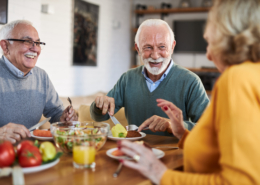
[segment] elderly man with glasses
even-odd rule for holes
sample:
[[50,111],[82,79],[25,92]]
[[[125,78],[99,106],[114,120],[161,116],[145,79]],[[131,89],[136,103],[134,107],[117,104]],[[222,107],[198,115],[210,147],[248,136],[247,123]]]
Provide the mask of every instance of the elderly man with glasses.
[[77,116],[72,107],[68,107],[64,110],[62,103],[49,78],[46,72],[35,65],[45,43],[40,41],[37,30],[32,25],[29,21],[22,20],[18,20],[9,23],[1,28],[0,33],[0,44],[3,51],[3,55],[0,59],[0,140],[8,140],[14,143],[31,135],[28,129],[36,124],[41,118],[42,114],[46,117],[51,117],[50,123],[60,121],[77,120]]

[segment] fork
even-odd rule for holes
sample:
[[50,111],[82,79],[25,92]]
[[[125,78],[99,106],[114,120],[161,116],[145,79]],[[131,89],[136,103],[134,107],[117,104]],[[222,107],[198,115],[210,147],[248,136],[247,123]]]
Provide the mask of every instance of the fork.
[[[127,131],[137,131],[139,127],[135,125],[131,124],[131,125],[126,126]],[[149,130],[149,127],[145,127],[141,130]]]
[[113,177],[118,177],[119,174],[122,168],[123,165],[124,164],[120,162],[119,166],[118,167],[114,173],[113,172]]
[[72,106],[72,102],[70,98],[68,96],[67,100],[69,101],[70,105],[69,110]]
[[152,148],[159,148],[167,150],[175,149],[179,149],[179,147],[167,146],[155,146]]

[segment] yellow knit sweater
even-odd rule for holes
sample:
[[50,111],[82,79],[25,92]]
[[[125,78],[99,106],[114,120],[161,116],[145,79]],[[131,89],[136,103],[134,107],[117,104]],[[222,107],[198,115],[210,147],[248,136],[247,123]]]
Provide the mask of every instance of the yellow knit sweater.
[[168,170],[165,172],[161,180],[161,184],[199,185],[220,184],[218,185],[231,184],[237,185],[260,184],[260,63],[253,63],[248,61],[241,64],[230,67],[221,75],[214,87],[211,102],[209,106],[205,111],[197,124],[189,134],[186,133],[179,144],[183,143],[184,153],[184,172]]

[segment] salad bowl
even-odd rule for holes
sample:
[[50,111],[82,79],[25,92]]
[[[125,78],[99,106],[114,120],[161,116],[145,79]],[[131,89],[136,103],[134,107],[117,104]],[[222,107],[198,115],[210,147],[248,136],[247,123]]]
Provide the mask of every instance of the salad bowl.
[[108,123],[100,122],[90,122],[69,121],[67,122],[57,122],[52,124],[50,129],[54,139],[54,141],[57,147],[61,149],[64,153],[72,153],[73,145],[74,144],[76,140],[78,140],[77,142],[83,141],[87,141],[89,137],[90,136],[95,138],[95,147],[96,151],[97,151],[102,148],[105,143],[106,142],[108,133],[110,129],[110,125]]

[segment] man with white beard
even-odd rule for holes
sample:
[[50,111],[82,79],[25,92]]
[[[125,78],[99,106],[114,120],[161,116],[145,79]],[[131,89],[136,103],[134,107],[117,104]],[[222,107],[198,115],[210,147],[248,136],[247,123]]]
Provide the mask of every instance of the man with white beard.
[[44,117],[51,117],[50,121],[51,123],[60,121],[71,120],[77,120],[77,116],[72,107],[68,107],[64,110],[62,103],[49,78],[46,72],[40,68],[35,66],[38,58],[45,43],[41,42],[37,31],[28,20],[17,20],[4,25],[0,30],[0,45],[3,51],[3,55],[0,59],[0,136],[0,140],[8,140],[14,143],[27,137],[31,137],[30,131],[27,129],[38,123],[43,113]]
[[172,102],[182,110],[183,116],[184,124],[187,129],[191,130],[207,106],[209,101],[204,88],[198,76],[184,68],[175,64],[171,58],[176,43],[173,32],[166,22],[158,19],[151,19],[143,22],[138,29],[135,39],[135,47],[144,65],[130,70],[123,74],[114,87],[106,96],[100,96],[95,99],[91,106],[90,112],[93,119],[97,121],[103,121],[109,119],[108,111],[112,115],[118,111],[121,107],[125,107],[125,113],[128,123],[139,126],[138,131],[141,131],[144,127],[148,126],[150,130],[143,131],[149,134],[163,135],[172,135],[170,124],[166,114],[157,106],[156,100],[161,98]]

